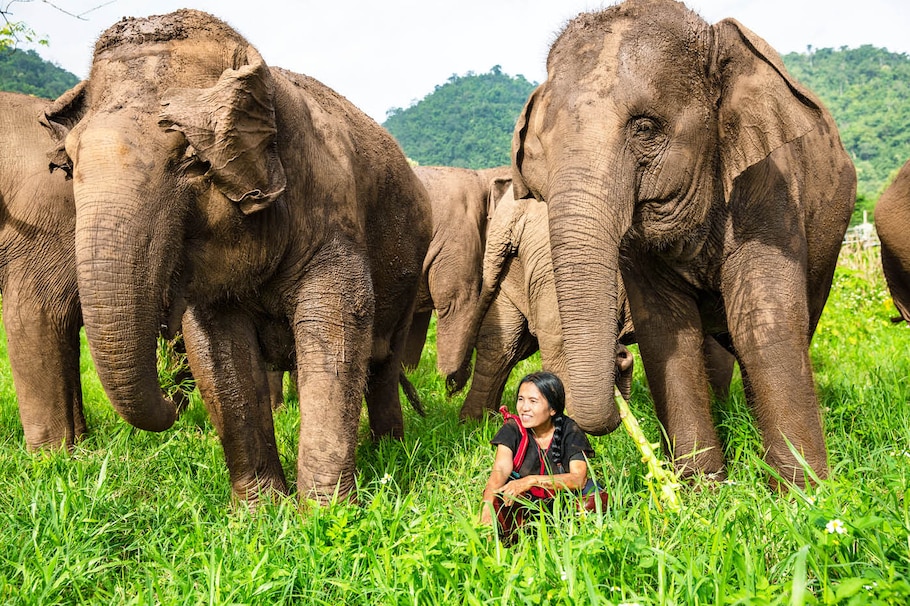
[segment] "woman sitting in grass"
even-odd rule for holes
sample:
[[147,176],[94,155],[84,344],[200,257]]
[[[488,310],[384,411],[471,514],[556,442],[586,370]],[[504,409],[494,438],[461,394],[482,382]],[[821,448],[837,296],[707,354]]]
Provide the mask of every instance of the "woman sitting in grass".
[[[507,420],[491,441],[496,447],[494,464],[483,494],[481,522],[490,525],[495,514],[506,538],[523,522],[531,504],[536,509],[540,501],[548,502],[558,490],[581,491],[588,492],[595,489],[594,482],[587,479],[587,459],[595,455],[586,435],[572,419],[565,415],[565,391],[561,380],[553,373],[543,371],[529,374],[520,380],[516,407],[517,415],[509,414],[505,406],[500,409]],[[518,496],[524,503],[515,503]]]

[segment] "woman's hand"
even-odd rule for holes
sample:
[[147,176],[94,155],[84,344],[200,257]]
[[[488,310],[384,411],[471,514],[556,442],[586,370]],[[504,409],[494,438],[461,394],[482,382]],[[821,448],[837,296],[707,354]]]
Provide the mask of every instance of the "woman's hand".
[[491,526],[493,522],[493,515],[494,503],[487,501],[483,501],[481,506],[480,519],[480,524],[484,525]]
[[527,476],[525,477],[509,481],[499,491],[502,496],[505,505],[511,505],[515,498],[523,494],[535,485],[535,480],[536,476]]

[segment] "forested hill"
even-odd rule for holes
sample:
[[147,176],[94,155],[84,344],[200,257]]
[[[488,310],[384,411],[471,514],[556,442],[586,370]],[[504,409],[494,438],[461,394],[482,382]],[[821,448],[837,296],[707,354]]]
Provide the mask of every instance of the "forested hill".
[[[860,203],[870,206],[903,163],[910,158],[910,57],[870,46],[854,49],[819,49],[806,53],[792,53],[783,57],[785,64],[797,79],[817,94],[835,117],[845,146],[855,161],[858,170]],[[408,156],[421,164],[440,164],[473,168],[489,167],[508,163],[512,128],[528,95],[535,85],[521,76],[513,77],[503,73],[496,67],[486,74],[452,77],[422,100],[408,108],[391,110],[384,126],[398,139]]]
[[867,45],[854,49],[818,49],[803,53],[792,53],[782,56],[785,64],[794,77],[817,94],[835,118],[844,144],[853,159],[857,169],[859,195],[875,200],[898,170],[910,157],[910,57]]
[[422,165],[441,165],[471,168],[484,168],[509,164],[512,132],[517,117],[524,103],[536,85],[521,76],[513,77],[501,72],[498,65],[485,74],[469,73],[465,76],[452,76],[447,83],[437,86],[433,92],[407,109],[396,108],[389,111],[384,125],[396,138],[410,158]]
[[77,76],[51,63],[44,60],[33,50],[9,50],[0,51],[0,90],[23,93],[50,99],[54,99],[79,82]]

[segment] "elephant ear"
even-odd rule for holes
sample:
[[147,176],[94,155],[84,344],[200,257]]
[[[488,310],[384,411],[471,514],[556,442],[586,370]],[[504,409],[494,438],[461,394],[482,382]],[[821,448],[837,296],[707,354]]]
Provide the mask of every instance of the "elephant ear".
[[183,133],[199,158],[210,165],[206,175],[225,196],[238,204],[244,213],[248,214],[267,208],[286,188],[286,176],[278,155],[276,118],[273,100],[273,84],[269,68],[255,49],[247,47],[247,55],[250,62],[236,70],[227,68],[213,87],[205,89],[173,89],[162,98],[163,108],[159,116],[159,125],[169,130]]
[[538,135],[544,112],[546,97],[544,90],[545,84],[541,84],[532,92],[517,120],[512,139],[512,177],[515,199],[535,198],[539,200],[543,199],[537,184],[544,183],[545,167],[544,162],[543,149]]
[[492,217],[497,206],[505,194],[509,191],[512,186],[513,179],[510,177],[506,178],[498,177],[491,180],[487,203],[487,216],[488,220]]
[[788,73],[778,53],[761,38],[733,19],[726,19],[714,25],[714,55],[712,68],[720,80],[719,127],[723,184],[725,199],[729,200],[735,179],[749,167],[763,160],[776,149],[802,136],[816,128],[824,112],[820,103]]
[[49,168],[51,172],[58,168],[64,171],[67,179],[72,178],[72,161],[65,150],[65,140],[68,133],[82,118],[86,111],[86,90],[88,81],[84,79],[47,106],[38,117],[38,121],[49,133],[52,139],[56,142],[56,146],[48,152]]

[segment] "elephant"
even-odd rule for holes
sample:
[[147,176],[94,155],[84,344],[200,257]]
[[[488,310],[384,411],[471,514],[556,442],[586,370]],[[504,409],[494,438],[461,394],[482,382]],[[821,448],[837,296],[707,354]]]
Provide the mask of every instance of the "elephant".
[[598,12],[581,14],[567,24],[548,51],[547,77],[529,96],[512,133],[513,184],[518,199],[532,197],[547,204],[554,278],[577,423],[590,434],[610,433],[621,421],[613,399],[613,358],[596,353],[613,349],[617,333],[618,270],[626,289],[642,361],[668,451],[680,477],[725,478],[724,450],[714,425],[704,357],[691,355],[710,334],[737,358],[751,411],[762,436],[770,483],[777,490],[828,476],[827,452],[808,348],[829,292],[841,243],[855,203],[856,175],[831,116],[818,99],[790,76],[777,53],[762,39],[732,18],[710,25],[679,2],[668,0],[629,0]]
[[[1,92],[0,97],[0,200],[4,212],[0,232],[0,291],[3,297],[3,320],[7,338],[7,349],[27,448],[31,450],[64,448],[69,451],[88,433],[84,412],[80,372],[80,335],[82,316],[77,285],[75,259],[75,209],[72,183],[61,173],[53,174],[48,171],[47,148],[54,143],[37,118],[52,101],[17,93]],[[182,342],[178,339],[174,349],[163,362],[168,369],[178,366],[171,379],[175,386],[192,379],[191,373],[180,365]],[[188,403],[187,393],[178,389],[173,393],[178,407],[185,408]],[[280,376],[279,389],[273,395],[276,405],[281,403]]]
[[0,227],[0,292],[3,298],[3,321],[8,343],[8,355],[17,395],[19,413],[28,450],[63,447],[70,450],[87,432],[80,375],[80,332],[82,321],[76,278],[74,238],[76,220],[72,186],[61,174],[49,174],[46,153],[52,141],[38,122],[39,113],[51,101],[22,94],[2,92],[0,96],[0,206],[3,212]]
[[910,227],[910,160],[902,166],[894,180],[881,195],[874,209],[874,223],[881,245],[881,264],[888,288],[899,314],[895,321],[910,322],[910,236],[907,231]]
[[478,170],[440,166],[416,166],[415,172],[428,191],[433,217],[433,235],[423,266],[415,313],[412,322],[404,357],[405,366],[412,368],[418,365],[426,339],[427,328],[433,311],[437,313],[437,368],[446,377],[450,392],[463,388],[470,374],[469,363],[462,363],[468,352],[468,326],[479,301],[482,263],[488,218],[494,203],[511,183],[511,166]]
[[[484,257],[481,303],[472,322],[472,334],[476,334],[476,362],[471,386],[460,412],[461,419],[480,419],[484,414],[498,410],[506,381],[515,365],[540,349],[542,368],[564,377],[568,375],[551,260],[546,205],[533,199],[515,200],[511,186],[496,206],[491,220]],[[626,346],[635,342],[635,331],[622,282],[619,277],[617,329],[614,382],[627,400],[631,393],[634,359]],[[713,391],[719,399],[725,399],[732,376],[734,360],[713,338],[705,337],[704,352],[710,368],[709,376]],[[572,415],[575,407],[570,381],[565,380],[567,413]]]
[[420,270],[432,234],[428,196],[393,137],[346,99],[314,78],[269,66],[254,47],[226,23],[203,11],[180,10],[163,15],[122,19],[103,32],[96,43],[88,80],[57,99],[42,121],[61,143],[51,163],[73,176],[76,217],[75,242],[77,277],[87,338],[101,383],[114,408],[129,423],[144,430],[164,431],[175,422],[174,404],[162,396],[154,377],[154,338],[162,324],[171,332],[182,328],[189,360],[199,391],[222,443],[233,497],[252,505],[269,496],[289,493],[278,454],[268,388],[268,371],[295,370],[301,420],[296,481],[298,498],[321,502],[354,497],[357,437],[364,396],[373,437],[402,437],[403,423],[398,387],[402,353],[416,299]]

